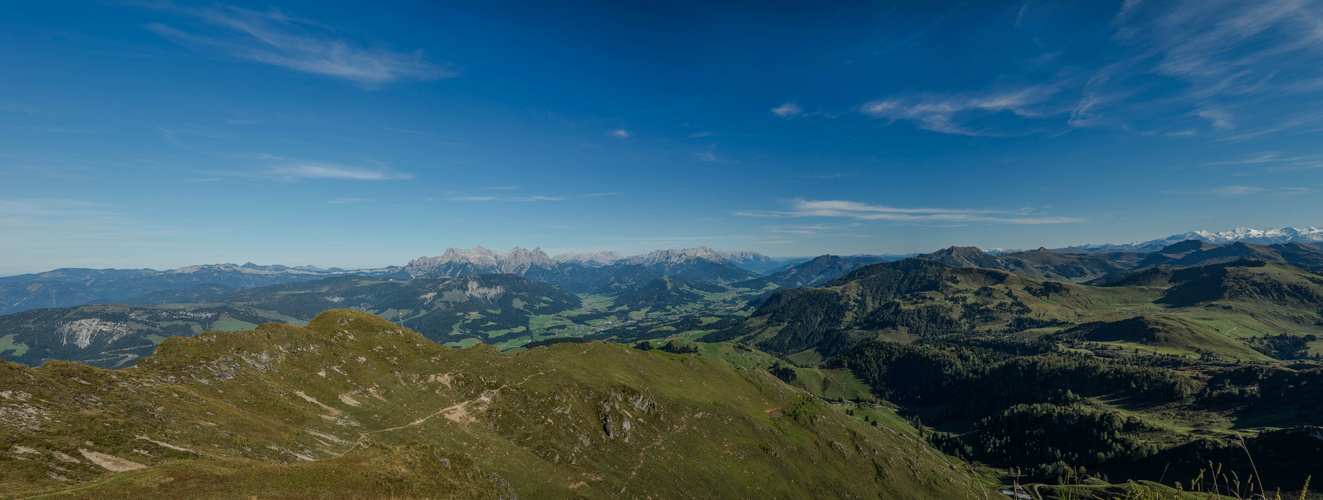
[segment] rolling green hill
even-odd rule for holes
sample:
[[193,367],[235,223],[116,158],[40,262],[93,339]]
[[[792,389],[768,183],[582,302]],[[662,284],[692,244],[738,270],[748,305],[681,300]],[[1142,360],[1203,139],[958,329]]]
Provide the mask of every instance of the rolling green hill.
[[787,269],[765,276],[731,284],[732,287],[760,290],[770,287],[780,288],[795,287],[820,286],[827,283],[841,275],[865,265],[881,262],[880,258],[869,256],[859,256],[843,257],[832,255],[823,255],[802,263],[795,264]]
[[273,323],[237,333],[214,332],[163,341],[155,354],[124,370],[110,370],[57,361],[36,369],[0,361],[0,495],[7,497],[66,491],[70,497],[292,497],[333,495],[562,498],[753,497],[985,498],[984,486],[908,435],[871,426],[787,386],[762,370],[737,370],[698,356],[636,350],[619,344],[562,343],[506,356],[485,345],[457,351],[370,314],[347,309],[323,312],[304,327]]
[[629,287],[616,292],[614,303],[618,306],[623,306],[633,310],[662,310],[687,306],[705,300],[705,294],[724,293],[728,290],[718,285],[696,283],[679,276],[666,276],[645,284]]
[[1278,262],[1313,271],[1323,270],[1323,251],[1317,247],[1300,243],[1261,245],[1239,242],[1219,246],[1199,240],[1190,240],[1173,244],[1153,252],[1107,252],[1073,253],[1054,251],[1043,248],[1031,251],[1011,252],[993,256],[975,247],[951,247],[917,257],[957,267],[1000,269],[1036,279],[1069,282],[1095,282],[1099,284],[1111,283],[1155,267],[1184,268],[1231,262],[1244,259]]
[[1158,351],[1173,352],[1210,352],[1241,360],[1264,360],[1272,359],[1254,350],[1242,342],[1231,338],[1207,326],[1184,318],[1161,316],[1137,316],[1119,321],[1087,323],[1062,332],[1055,337],[1067,341],[1073,340],[1106,343],[1125,343],[1141,345]]
[[951,337],[1012,334],[1039,335],[1086,323],[1119,321],[1139,315],[1169,317],[1145,323],[1148,329],[1179,331],[1162,337],[1181,341],[1139,341],[1135,338],[1116,339],[1120,345],[1163,347],[1164,351],[1190,354],[1207,351],[1242,359],[1261,359],[1261,355],[1238,340],[1257,335],[1287,333],[1303,335],[1323,331],[1323,277],[1285,264],[1256,261],[1245,261],[1177,270],[1152,270],[1132,278],[1135,286],[1097,287],[1039,280],[993,269],[955,268],[929,260],[911,259],[869,266],[846,274],[824,287],[776,291],[746,322],[717,334],[710,340],[741,340],[801,362],[812,362],[843,353],[866,340],[908,341]]

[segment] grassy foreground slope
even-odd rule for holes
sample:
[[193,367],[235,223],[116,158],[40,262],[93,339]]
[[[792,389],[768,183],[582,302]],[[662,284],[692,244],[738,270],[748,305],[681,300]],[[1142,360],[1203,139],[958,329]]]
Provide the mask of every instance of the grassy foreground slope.
[[234,497],[250,495],[317,498],[350,496],[567,497],[775,497],[983,498],[982,486],[909,437],[861,423],[788,386],[761,370],[735,370],[706,359],[599,343],[557,344],[507,356],[486,345],[460,350],[441,346],[368,313],[338,309],[321,314],[305,327],[273,323],[237,333],[212,332],[164,341],[154,355],[125,370],[110,370],[57,361],[36,369],[0,361],[0,497],[64,491],[59,497]]

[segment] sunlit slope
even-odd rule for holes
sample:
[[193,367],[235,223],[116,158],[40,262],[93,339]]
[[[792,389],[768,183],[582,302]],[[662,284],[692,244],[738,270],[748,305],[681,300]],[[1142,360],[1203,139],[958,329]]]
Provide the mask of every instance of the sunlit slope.
[[916,339],[1017,334],[1030,336],[1053,333],[1088,323],[1120,321],[1136,317],[1156,317],[1144,327],[1163,334],[1119,336],[1105,341],[1189,354],[1205,351],[1241,359],[1264,359],[1243,345],[1241,338],[1266,334],[1303,334],[1323,332],[1323,276],[1282,263],[1247,260],[1180,270],[1159,268],[1143,272],[1113,286],[1099,287],[1038,280],[1000,270],[952,267],[920,258],[864,267],[842,276],[824,287],[781,290],[771,295],[749,319],[708,339],[713,340],[741,339],[768,351],[807,363],[840,354],[860,343],[871,340],[911,341]]
[[[276,323],[237,333],[209,332],[193,338],[171,338],[132,368],[114,371],[57,361],[38,369],[0,362],[0,491],[16,495],[71,487],[74,496],[190,496],[195,494],[319,496],[302,490],[323,478],[373,497],[398,494],[490,497],[507,490],[523,497],[811,497],[968,498],[976,484],[907,438],[862,424],[788,387],[761,370],[735,370],[700,357],[641,351],[617,344],[559,344],[506,357],[487,345],[456,351],[368,313],[336,309],[319,315],[304,328]],[[428,475],[444,459],[462,474]],[[145,467],[108,478],[108,468],[128,469]]]

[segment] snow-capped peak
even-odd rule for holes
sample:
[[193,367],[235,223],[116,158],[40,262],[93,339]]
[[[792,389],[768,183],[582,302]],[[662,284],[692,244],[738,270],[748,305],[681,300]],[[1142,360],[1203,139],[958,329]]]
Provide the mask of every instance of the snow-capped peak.
[[1092,250],[1129,250],[1150,251],[1188,240],[1198,240],[1219,245],[1240,242],[1259,244],[1278,244],[1294,242],[1311,243],[1323,242],[1323,228],[1310,226],[1302,228],[1286,227],[1278,229],[1274,228],[1262,230],[1245,227],[1240,227],[1230,230],[1215,232],[1203,230],[1192,231],[1163,238],[1146,241],[1138,241],[1126,244],[1085,245],[1078,248]]

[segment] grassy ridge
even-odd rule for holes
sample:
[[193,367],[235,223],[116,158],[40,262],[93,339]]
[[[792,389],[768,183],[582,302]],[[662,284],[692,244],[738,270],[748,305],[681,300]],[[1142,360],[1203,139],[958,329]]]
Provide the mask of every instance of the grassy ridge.
[[[234,483],[236,495],[295,494],[270,477],[290,477],[291,488],[354,462],[360,473],[338,479],[347,486],[412,477],[420,464],[434,464],[437,456],[474,467],[474,477],[421,485],[400,494],[441,495],[448,491],[489,492],[503,482],[524,497],[811,497],[832,496],[982,498],[975,480],[922,452],[923,445],[852,419],[759,370],[736,370],[704,358],[635,349],[616,344],[556,344],[509,356],[483,345],[461,350],[447,348],[367,313],[339,310],[323,313],[304,327],[274,324],[236,333],[211,332],[192,338],[171,338],[132,368],[112,371],[56,361],[38,369],[0,362],[0,471],[0,490],[13,495],[87,484],[86,497],[215,490],[217,484]],[[92,463],[97,453],[147,466],[107,481],[105,468]]]

